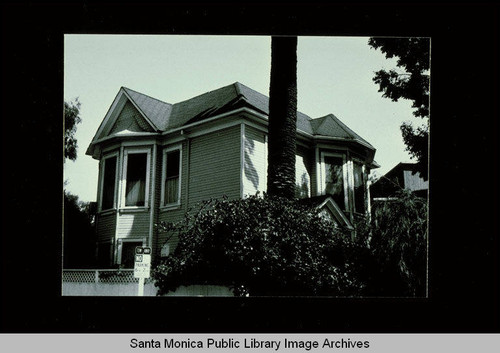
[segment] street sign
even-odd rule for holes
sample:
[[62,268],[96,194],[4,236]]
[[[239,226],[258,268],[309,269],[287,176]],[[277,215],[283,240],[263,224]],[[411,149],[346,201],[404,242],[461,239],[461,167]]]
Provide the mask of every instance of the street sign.
[[151,258],[151,247],[136,247],[135,251],[134,274],[134,278],[150,278]]

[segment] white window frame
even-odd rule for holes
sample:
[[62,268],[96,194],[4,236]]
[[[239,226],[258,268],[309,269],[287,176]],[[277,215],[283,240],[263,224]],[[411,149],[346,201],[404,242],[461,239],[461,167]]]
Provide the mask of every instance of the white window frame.
[[344,193],[344,205],[337,205],[342,209],[349,211],[349,182],[348,175],[349,177],[348,169],[347,158],[346,154],[334,152],[321,152],[320,156],[321,160],[321,176],[320,180],[321,186],[320,184],[321,195],[326,195],[326,170],[325,157],[333,157],[342,158],[342,166]]
[[[101,166],[100,185],[99,190],[100,188],[99,203],[99,212],[103,212],[116,209],[117,203],[118,181],[118,177],[119,155],[118,151],[112,153],[104,155],[101,160]],[[106,160],[113,157],[116,157],[115,171],[114,192],[113,200],[113,204],[111,208],[103,209],[103,201],[104,183],[104,179],[106,164]]]
[[[368,190],[367,184],[368,180],[368,177],[366,173],[366,166],[361,159],[354,157],[352,159],[352,180],[353,202],[353,212],[357,214],[364,214],[367,212],[368,208],[367,200]],[[364,213],[356,211],[356,197],[355,192],[354,171],[354,164],[356,164],[361,165],[361,169],[364,182],[363,184],[364,190],[364,205],[365,211]]]
[[[151,163],[151,148],[125,148],[123,154],[122,178],[121,183],[121,192],[120,209],[144,209],[149,207],[150,185]],[[128,155],[131,154],[144,154],[145,152],[147,155],[146,162],[146,174],[145,195],[145,199],[144,206],[126,206],[126,191],[127,177]]]
[[120,238],[117,240],[116,253],[116,259],[115,263],[119,265],[123,264],[122,263],[122,253],[123,243],[126,242],[142,242],[142,246],[146,246],[146,237],[143,237],[139,238]]
[[[166,209],[177,208],[181,205],[182,185],[182,144],[178,144],[176,145],[170,146],[163,149],[162,156],[162,171],[161,186],[161,190],[160,209]],[[167,167],[167,153],[175,150],[179,150],[179,178],[178,197],[178,201],[173,203],[165,204],[165,186]]]

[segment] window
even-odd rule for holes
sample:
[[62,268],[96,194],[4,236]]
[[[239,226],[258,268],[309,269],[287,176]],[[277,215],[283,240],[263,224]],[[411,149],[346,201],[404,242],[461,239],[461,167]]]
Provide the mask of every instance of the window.
[[124,159],[124,195],[123,195],[125,207],[147,207],[148,205],[149,161],[149,150],[144,151],[126,151]]
[[363,165],[354,161],[353,165],[354,183],[354,200],[355,212],[361,213],[365,213],[365,191],[364,182],[365,180],[363,170]]
[[128,238],[126,239],[118,239],[117,259],[117,263],[121,265],[121,267],[126,268],[134,268],[135,256],[135,248],[139,246],[145,246],[146,238]]
[[127,268],[134,268],[135,256],[135,248],[139,246],[143,246],[143,242],[141,241],[124,241],[123,243],[122,241],[121,258],[121,263],[122,267]]
[[176,146],[167,149],[164,151],[163,160],[162,193],[162,206],[180,205],[181,187],[181,167],[182,155],[180,146]]
[[116,179],[116,175],[117,157],[118,156],[114,155],[109,157],[105,157],[103,160],[102,184],[101,205],[100,210],[106,210],[111,209],[115,207],[115,197]]
[[325,194],[331,195],[333,199],[341,209],[346,209],[345,195],[344,174],[344,162],[342,156],[330,155],[323,155],[324,173],[324,187],[323,189]]
[[100,243],[98,244],[97,253],[97,264],[102,268],[106,268],[111,265],[111,251],[112,247],[111,246],[111,242],[103,242],[105,243]]

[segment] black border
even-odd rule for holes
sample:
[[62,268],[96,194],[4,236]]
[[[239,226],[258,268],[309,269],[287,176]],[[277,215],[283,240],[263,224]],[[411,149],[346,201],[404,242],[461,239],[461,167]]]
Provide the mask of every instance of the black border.
[[[251,332],[478,333],[499,332],[498,249],[498,82],[499,6],[491,4],[341,4],[213,4],[209,5],[77,4],[62,5],[25,3],[2,5],[2,227],[1,333],[80,333]],[[418,36],[432,36],[431,131],[431,191],[430,299],[233,298],[126,298],[60,297],[62,174],[63,33],[239,34],[260,34]],[[142,320],[136,320],[137,309],[143,313]]]

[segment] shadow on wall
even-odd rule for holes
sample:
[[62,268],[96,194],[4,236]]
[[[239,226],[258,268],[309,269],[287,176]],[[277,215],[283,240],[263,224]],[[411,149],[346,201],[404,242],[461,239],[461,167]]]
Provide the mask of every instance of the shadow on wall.
[[296,183],[295,190],[295,197],[300,199],[309,197],[309,180],[308,176],[306,172],[305,172],[301,175],[301,179],[300,183]]
[[246,178],[252,182],[252,184],[256,190],[259,190],[259,176],[257,171],[254,165],[253,166],[252,158],[255,154],[255,142],[251,139],[245,139],[244,148],[244,170]]

